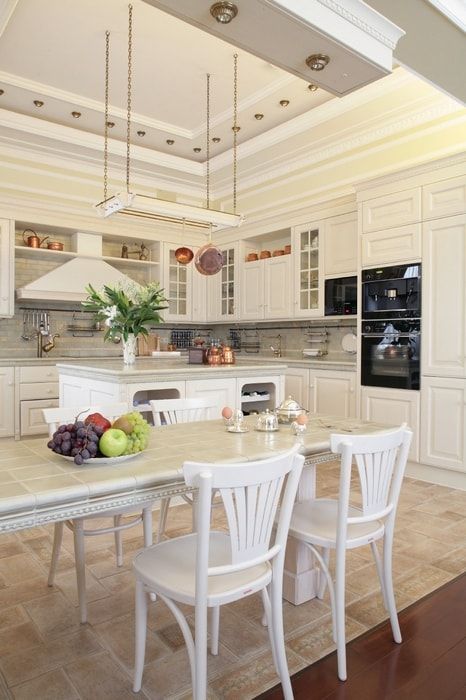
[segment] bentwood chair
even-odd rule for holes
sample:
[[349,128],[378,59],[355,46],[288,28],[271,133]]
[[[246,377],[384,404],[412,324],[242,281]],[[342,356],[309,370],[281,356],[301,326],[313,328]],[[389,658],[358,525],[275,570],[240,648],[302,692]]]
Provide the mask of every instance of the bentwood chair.
[[[370,544],[375,561],[385,607],[389,614],[394,641],[398,643],[402,642],[395,601],[392,576],[392,549],[397,506],[412,434],[404,425],[397,429],[374,435],[361,435],[335,434],[331,436],[331,451],[341,455],[339,499],[315,499],[298,503],[294,506],[289,534],[307,545],[319,563],[321,574],[325,576],[319,591],[319,597],[323,596],[326,582],[329,589],[332,610],[333,634],[337,647],[338,677],[343,681],[347,679],[345,629],[345,568],[346,550]],[[353,457],[356,464],[362,498],[362,507],[350,506],[350,488]],[[335,579],[334,585],[329,569],[329,555],[331,549],[336,550]],[[383,540],[383,561],[381,561],[376,541]]]
[[[235,464],[185,463],[183,469],[186,484],[198,489],[198,532],[156,544],[138,553],[134,561],[136,580],[136,637],[134,691],[139,691],[141,687],[145,652],[148,604],[150,593],[159,596],[174,614],[186,642],[190,663],[194,700],[205,700],[207,692],[207,610],[211,607],[211,654],[218,655],[220,606],[259,592],[262,596],[274,662],[281,681],[286,700],[293,698],[284,645],[282,610],[282,584],[285,550],[290,519],[304,460],[296,446],[288,452],[259,461]],[[211,499],[213,490],[218,490],[225,508],[229,532],[211,531]],[[193,638],[187,621],[178,604],[195,606],[195,634]],[[273,534],[274,519],[281,498],[277,527]]]
[[[153,502],[143,508],[141,512],[129,521],[122,523],[122,516],[128,513],[134,513],[136,507],[132,506],[113,509],[94,515],[86,515],[85,519],[81,518],[55,523],[52,555],[48,580],[48,585],[53,587],[63,537],[64,525],[73,532],[78,598],[81,623],[85,623],[87,619],[87,610],[85,564],[85,537],[89,537],[114,533],[116,552],[116,562],[118,567],[123,565],[122,531],[143,523],[144,546],[150,546],[152,542],[152,512]],[[129,411],[126,402],[104,405],[81,408],[51,408],[42,410],[45,421],[48,425],[50,437],[54,433],[59,425],[74,421],[78,413],[82,419],[92,413],[98,412],[111,420]],[[84,529],[85,520],[105,517],[113,517],[113,526]]]
[[[214,418],[217,407],[215,400],[207,397],[198,397],[200,398],[156,400],[150,400],[153,417],[154,426],[168,425],[198,421]],[[158,531],[156,541],[159,543],[165,534],[168,512],[171,500],[169,496],[161,499],[160,506]],[[182,495],[183,499],[192,506],[193,502],[189,495]]]

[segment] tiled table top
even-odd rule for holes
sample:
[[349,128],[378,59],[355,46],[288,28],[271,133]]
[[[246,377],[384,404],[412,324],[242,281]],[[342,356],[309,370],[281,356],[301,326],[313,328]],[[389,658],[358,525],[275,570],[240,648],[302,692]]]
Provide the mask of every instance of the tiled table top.
[[222,420],[218,420],[168,426],[153,429],[148,449],[131,459],[114,466],[89,464],[79,467],[48,450],[45,438],[16,442],[8,440],[0,441],[0,530],[12,530],[97,512],[106,508],[151,500],[156,495],[161,496],[169,490],[174,492],[183,490],[181,468],[184,460],[229,463],[266,458],[271,452],[284,451],[300,440],[303,454],[310,455],[328,451],[330,432],[377,432],[385,428],[379,424],[363,422],[356,419],[339,419],[329,415],[310,418],[307,432],[300,438],[295,437],[287,425],[280,426],[279,432],[267,433],[254,431],[254,418],[245,419],[251,431],[241,434],[233,434],[226,431]]

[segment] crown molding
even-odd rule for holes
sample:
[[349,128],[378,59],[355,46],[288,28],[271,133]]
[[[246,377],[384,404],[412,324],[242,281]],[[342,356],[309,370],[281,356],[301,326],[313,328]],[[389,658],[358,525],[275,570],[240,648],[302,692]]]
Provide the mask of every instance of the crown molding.
[[[355,5],[354,0],[346,0],[345,4],[336,0],[317,0],[321,5],[329,9],[384,45],[389,49],[394,50],[400,37],[400,30],[396,25],[380,15],[370,7],[365,6],[359,2]],[[358,15],[350,11],[352,4],[357,9]]]
[[461,31],[466,32],[466,7],[463,0],[426,0],[432,5],[450,21],[456,25]]
[[15,10],[19,0],[4,0],[0,6],[0,39],[3,34]]

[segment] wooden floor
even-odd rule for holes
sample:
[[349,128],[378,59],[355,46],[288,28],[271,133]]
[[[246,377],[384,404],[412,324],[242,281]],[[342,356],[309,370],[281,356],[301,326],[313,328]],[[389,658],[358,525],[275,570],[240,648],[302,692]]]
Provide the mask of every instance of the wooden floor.
[[[399,616],[403,642],[400,646],[393,642],[389,623],[385,623],[347,644],[348,679],[345,683],[338,681],[335,652],[294,675],[292,679],[295,700],[396,700],[466,700],[466,573],[402,611]],[[257,700],[282,700],[281,687],[277,687],[259,696]]]

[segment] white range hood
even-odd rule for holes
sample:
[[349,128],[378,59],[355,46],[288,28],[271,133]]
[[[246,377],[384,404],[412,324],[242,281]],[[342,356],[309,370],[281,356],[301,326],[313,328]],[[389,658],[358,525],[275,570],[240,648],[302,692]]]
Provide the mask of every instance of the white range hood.
[[75,248],[77,256],[16,291],[17,298],[21,300],[30,300],[64,302],[81,302],[87,298],[86,286],[90,284],[96,289],[100,289],[104,285],[113,286],[118,283],[129,284],[135,284],[134,281],[100,258],[99,253],[102,254],[102,237],[98,235],[85,233],[74,233]]

